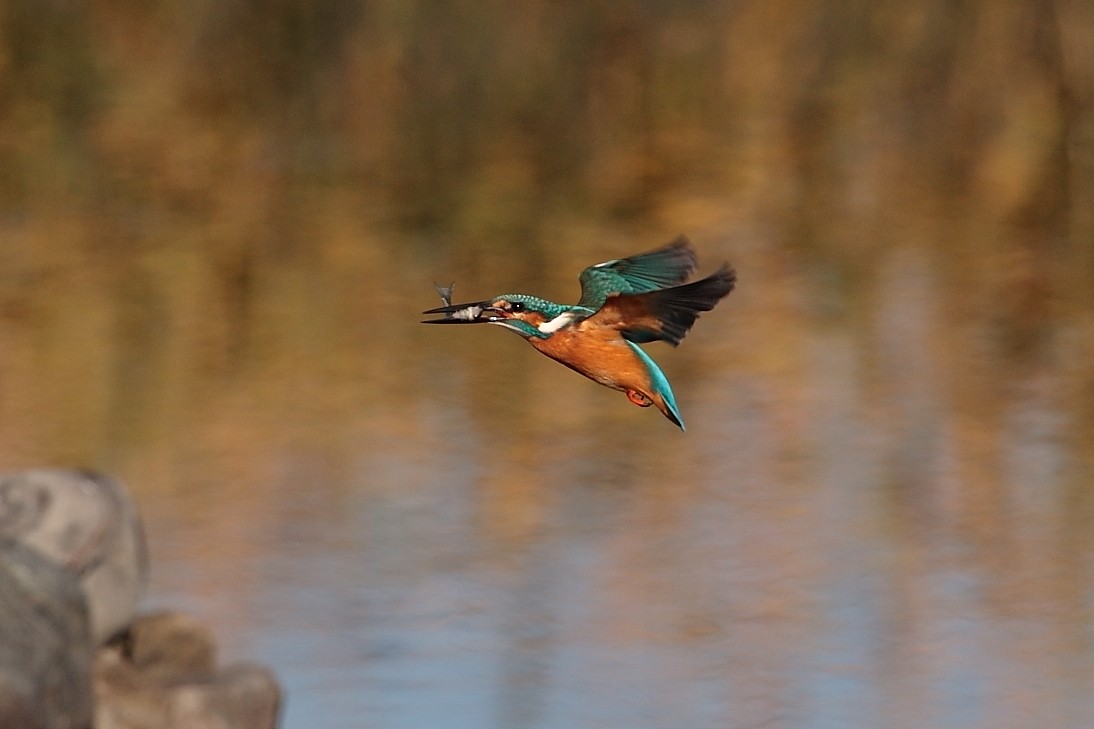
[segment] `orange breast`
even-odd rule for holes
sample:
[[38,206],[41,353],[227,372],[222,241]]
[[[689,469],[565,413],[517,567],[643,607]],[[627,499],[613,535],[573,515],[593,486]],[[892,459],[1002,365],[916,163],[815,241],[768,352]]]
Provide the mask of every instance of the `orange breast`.
[[546,355],[585,376],[605,386],[622,391],[630,389],[650,393],[650,381],[645,366],[616,330],[595,328],[582,331],[579,327],[559,331],[547,339],[529,339],[532,346]]

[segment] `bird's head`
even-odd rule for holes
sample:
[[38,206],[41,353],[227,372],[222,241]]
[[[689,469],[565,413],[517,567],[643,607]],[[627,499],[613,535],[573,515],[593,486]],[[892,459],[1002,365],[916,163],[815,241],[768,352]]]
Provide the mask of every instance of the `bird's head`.
[[540,298],[523,294],[505,294],[485,301],[445,306],[423,312],[423,314],[443,314],[444,318],[422,321],[431,324],[454,324],[489,323],[501,325],[527,338],[546,338],[573,321],[574,315],[569,308]]

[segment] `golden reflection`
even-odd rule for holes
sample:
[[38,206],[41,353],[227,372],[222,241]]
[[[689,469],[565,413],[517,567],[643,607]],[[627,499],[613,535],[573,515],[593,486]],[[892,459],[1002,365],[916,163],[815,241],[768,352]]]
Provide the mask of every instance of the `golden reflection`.
[[[286,2],[270,5],[99,4],[71,14],[16,1],[1,11],[0,104],[0,461],[5,469],[62,463],[113,470],[134,487],[149,519],[156,586],[198,596],[224,631],[261,643],[313,624],[319,604],[342,651],[371,630],[382,637],[345,663],[421,673],[438,664],[422,636],[457,631],[440,656],[504,657],[506,717],[575,726],[609,706],[630,727],[657,715],[691,727],[796,724],[1005,727],[1090,714],[1094,485],[1094,117],[1090,110],[1094,18],[1082,3],[860,4],[781,2],[481,6]],[[676,389],[688,433],[549,362],[500,329],[450,332],[419,326],[417,312],[435,305],[433,283],[455,280],[458,301],[511,289],[573,301],[581,265],[657,246],[685,232],[711,267],[724,258],[739,270],[739,288],[676,349],[654,352]],[[392,695],[412,708],[438,687]],[[309,647],[331,637],[300,632]]]

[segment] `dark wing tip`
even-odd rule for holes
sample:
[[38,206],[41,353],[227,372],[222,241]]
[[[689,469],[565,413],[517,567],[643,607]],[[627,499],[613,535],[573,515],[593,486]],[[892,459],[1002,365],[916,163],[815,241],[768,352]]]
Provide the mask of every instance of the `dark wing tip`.
[[686,234],[681,233],[668,243],[661,249],[685,249],[692,252],[693,250],[690,240]]
[[714,273],[707,277],[718,282],[717,289],[725,289],[718,298],[722,298],[727,295],[735,288],[738,278],[736,269],[727,262],[724,262],[720,268]]
[[624,298],[630,298],[657,320],[657,325],[632,327],[623,331],[624,337],[637,343],[644,343],[660,339],[675,347],[680,344],[701,313],[712,309],[735,288],[736,271],[727,264],[723,264],[721,268],[707,277],[684,285]]

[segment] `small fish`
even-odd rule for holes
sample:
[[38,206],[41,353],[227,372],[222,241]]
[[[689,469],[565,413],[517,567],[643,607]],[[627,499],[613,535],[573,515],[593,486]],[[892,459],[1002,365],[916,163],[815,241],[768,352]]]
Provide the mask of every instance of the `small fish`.
[[434,283],[434,286],[438,294],[446,307],[450,307],[452,304],[452,295],[454,288],[454,282],[445,287]]
[[446,286],[441,286],[434,282],[434,286],[445,307],[431,311],[438,313],[444,313],[443,319],[435,320],[450,323],[472,323],[480,320],[480,315],[484,312],[484,307],[478,304],[458,305],[452,306],[452,293],[454,289],[454,282]]

